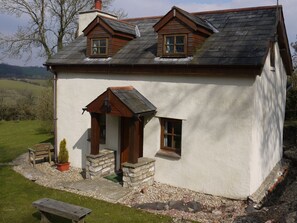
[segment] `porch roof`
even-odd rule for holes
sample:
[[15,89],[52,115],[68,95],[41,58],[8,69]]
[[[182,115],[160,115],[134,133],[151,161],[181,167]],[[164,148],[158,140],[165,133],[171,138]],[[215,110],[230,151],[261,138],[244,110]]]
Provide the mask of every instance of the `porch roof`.
[[89,104],[85,107],[87,111],[92,113],[105,113],[120,116],[127,117],[138,116],[142,116],[146,114],[150,114],[155,113],[157,108],[146,98],[133,87],[131,86],[126,86],[124,87],[110,87],[102,94]]

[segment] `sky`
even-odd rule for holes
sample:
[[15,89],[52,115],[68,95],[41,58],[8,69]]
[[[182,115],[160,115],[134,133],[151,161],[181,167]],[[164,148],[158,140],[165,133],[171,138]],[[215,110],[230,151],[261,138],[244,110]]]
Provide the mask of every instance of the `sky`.
[[[129,18],[152,16],[157,16],[164,15],[175,5],[189,12],[196,12],[214,10],[238,8],[249,7],[273,5],[277,5],[277,0],[204,0],[114,0],[113,7],[116,8],[120,8],[127,12]],[[283,6],[285,20],[289,43],[297,41],[296,39],[297,31],[297,0],[279,0],[279,4]],[[0,32],[8,34],[9,33],[13,33],[18,27],[26,22],[24,19],[22,19],[0,14]],[[45,62],[45,58],[39,58],[33,56],[31,60],[27,61],[24,59],[14,59],[8,58],[0,59],[0,63],[3,62],[11,64],[29,66],[34,65],[41,66]]]

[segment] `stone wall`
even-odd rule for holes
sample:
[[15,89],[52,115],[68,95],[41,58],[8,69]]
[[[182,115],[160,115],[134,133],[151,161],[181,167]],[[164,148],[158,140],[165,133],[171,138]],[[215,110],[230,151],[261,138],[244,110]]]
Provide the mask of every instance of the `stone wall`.
[[155,160],[153,159],[143,157],[138,159],[138,163],[134,164],[128,163],[124,163],[122,168],[123,172],[123,186],[126,187],[136,189],[141,189],[144,187],[152,185],[154,181],[155,167]]
[[86,178],[89,179],[99,178],[103,176],[106,176],[115,172],[115,152],[110,150],[105,149],[101,149],[103,150],[100,150],[98,155],[87,155],[86,158]]

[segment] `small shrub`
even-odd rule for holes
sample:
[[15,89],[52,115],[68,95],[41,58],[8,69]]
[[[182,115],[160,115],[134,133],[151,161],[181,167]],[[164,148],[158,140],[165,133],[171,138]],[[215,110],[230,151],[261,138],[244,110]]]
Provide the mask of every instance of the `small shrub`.
[[68,151],[66,147],[66,141],[64,138],[60,143],[60,148],[58,158],[59,163],[68,163],[69,157]]

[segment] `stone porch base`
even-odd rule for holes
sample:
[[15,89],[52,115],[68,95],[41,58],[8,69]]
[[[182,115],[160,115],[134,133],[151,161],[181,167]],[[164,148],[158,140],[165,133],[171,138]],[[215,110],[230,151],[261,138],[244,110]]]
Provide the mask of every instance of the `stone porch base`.
[[87,155],[86,158],[86,177],[87,179],[91,179],[103,177],[111,174],[115,172],[115,156],[114,151],[113,151],[106,149],[101,149],[98,155]]
[[134,164],[128,163],[124,163],[122,167],[123,173],[123,186],[129,188],[137,189],[141,189],[147,186],[148,186],[152,185],[154,181],[155,167],[155,160],[153,159],[143,157],[138,159],[138,163]]

